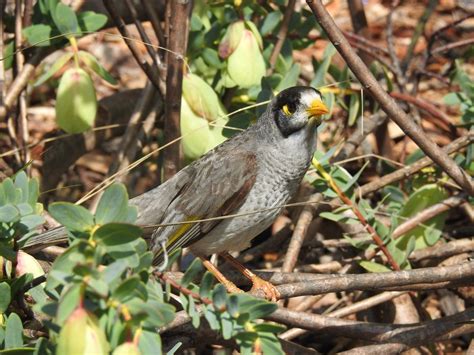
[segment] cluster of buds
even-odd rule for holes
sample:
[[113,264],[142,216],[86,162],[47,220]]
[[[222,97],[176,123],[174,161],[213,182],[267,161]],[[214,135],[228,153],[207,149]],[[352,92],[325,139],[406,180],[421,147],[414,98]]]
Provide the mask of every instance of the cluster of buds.
[[186,73],[183,78],[183,93],[181,105],[181,128],[183,152],[186,158],[192,160],[198,158],[217,145],[223,142],[225,138],[222,133],[224,127],[227,122],[226,113],[224,108],[217,95],[212,88],[202,78],[190,73]]
[[238,21],[231,24],[219,46],[219,56],[227,61],[227,71],[224,76],[224,86],[231,87],[237,86],[241,88],[248,88],[252,86],[260,84],[261,78],[265,75],[266,69],[265,62],[262,53],[263,46],[261,36],[253,23],[249,21]]

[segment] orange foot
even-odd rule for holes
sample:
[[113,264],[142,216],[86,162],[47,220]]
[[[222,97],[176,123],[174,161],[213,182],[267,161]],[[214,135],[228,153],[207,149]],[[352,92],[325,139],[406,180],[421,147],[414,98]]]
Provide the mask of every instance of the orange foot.
[[253,285],[250,291],[251,294],[255,296],[264,298],[271,301],[276,302],[280,298],[280,294],[274,285],[270,282],[266,281],[255,275],[251,279]]

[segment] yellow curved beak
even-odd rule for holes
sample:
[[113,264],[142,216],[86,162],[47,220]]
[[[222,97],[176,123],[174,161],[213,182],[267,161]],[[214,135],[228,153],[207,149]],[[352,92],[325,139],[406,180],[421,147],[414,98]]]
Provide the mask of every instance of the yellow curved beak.
[[329,113],[329,110],[325,104],[321,101],[317,99],[313,100],[309,108],[305,109],[310,117],[319,116]]

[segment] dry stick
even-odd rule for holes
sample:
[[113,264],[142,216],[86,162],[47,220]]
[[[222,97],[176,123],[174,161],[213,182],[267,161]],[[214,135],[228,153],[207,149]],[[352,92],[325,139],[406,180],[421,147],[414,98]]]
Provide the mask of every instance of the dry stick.
[[[171,8],[171,15],[169,19],[169,39],[167,44],[170,51],[167,54],[167,71],[166,88],[165,113],[164,132],[165,142],[172,141],[180,136],[180,114],[182,90],[182,84],[184,65],[184,58],[187,46],[186,42],[189,23],[188,15],[188,11],[190,4],[189,0],[181,0],[179,1],[172,1],[169,5]],[[165,181],[173,176],[179,171],[182,158],[181,144],[174,144],[163,151],[163,175]]]
[[392,238],[396,239],[411,230],[425,222],[431,218],[436,216],[444,212],[452,209],[459,206],[466,201],[466,196],[461,194],[459,195],[450,197],[441,202],[431,206],[423,210],[414,216],[400,224],[392,233]]
[[[122,138],[119,151],[116,153],[115,158],[109,168],[108,175],[110,176],[114,174],[118,171],[129,165],[130,161],[134,158],[136,152],[138,136],[141,131],[141,123],[150,112],[150,107],[154,105],[155,95],[156,91],[153,85],[148,81],[139,100],[136,105],[128,123],[127,128]],[[125,173],[118,177],[116,181],[124,181],[127,174]]]
[[406,83],[405,78],[402,71],[399,59],[397,56],[394,44],[393,31],[393,23],[392,19],[396,8],[399,4],[399,0],[392,0],[392,3],[390,7],[386,22],[386,34],[387,46],[392,65],[394,69],[395,79],[400,90],[403,91]]
[[358,49],[367,55],[378,61],[382,64],[390,71],[395,74],[396,70],[394,66],[386,59],[376,51],[371,48],[368,47],[349,38],[349,41],[352,46]]
[[[17,145],[25,148],[21,153],[22,160],[22,164],[26,164],[30,159],[29,149],[26,148],[29,139],[29,133],[27,119],[27,112],[26,95],[23,89],[18,96],[18,108],[16,118],[16,126],[17,130],[16,135],[18,139]],[[24,58],[23,53],[20,49],[22,48],[22,0],[15,0],[15,46],[16,52],[15,54],[16,72],[21,72],[24,64]],[[30,170],[27,166],[26,170]]]
[[[429,157],[425,157],[412,164],[364,185],[358,188],[355,192],[356,196],[364,196],[370,193],[374,192],[387,185],[408,177],[422,169],[432,164],[432,159]],[[459,138],[442,148],[445,154],[450,154],[463,148],[474,141],[474,132],[469,132],[464,136]]]
[[163,32],[163,30],[160,23],[160,20],[155,10],[151,5],[150,1],[148,0],[141,0],[142,5],[146,11],[149,19],[156,35],[160,46],[164,46],[165,44],[165,38]]
[[438,47],[430,52],[434,55],[438,54],[457,48],[469,45],[474,44],[474,38],[470,38],[462,40],[452,43]]
[[339,187],[332,177],[327,173],[319,162],[313,157],[312,163],[325,180],[329,183],[330,187],[334,190],[343,203],[350,207],[353,212],[370,235],[375,243],[385,255],[389,263],[394,270],[400,270],[400,267],[391,254],[385,245],[381,237],[379,236],[374,227],[369,224],[357,206],[353,202]]
[[143,59],[134,41],[130,39],[131,36],[128,30],[124,21],[120,16],[117,11],[113,0],[102,0],[106,8],[123,38],[130,51],[138,64],[153,84],[157,90],[161,90],[160,87],[160,79],[157,71],[153,69],[147,61]]
[[364,127],[362,133],[360,129],[355,130],[353,134],[347,139],[344,145],[336,156],[333,160],[333,162],[338,162],[344,160],[353,154],[356,149],[368,135],[372,132],[386,120],[387,116],[383,112],[379,112],[374,114],[364,121]]
[[360,42],[360,43],[376,52],[380,52],[386,55],[390,55],[387,49],[383,47],[379,46],[368,40],[364,37],[360,35],[346,31],[343,31],[343,34],[350,40],[352,40],[356,42]]
[[[324,316],[328,316],[326,317],[342,318],[355,313],[369,309],[373,307],[391,300],[405,293],[406,292],[393,291],[389,291],[368,298],[345,307],[329,313]],[[293,328],[281,334],[279,337],[286,340],[290,340],[296,337],[307,333],[309,331],[304,329],[298,328]]]
[[282,48],[288,33],[288,29],[293,12],[295,6],[296,0],[289,0],[282,20],[280,28],[277,35],[277,42],[276,42],[270,57],[269,62],[270,66],[267,72],[267,75],[271,74],[273,71]]
[[397,99],[413,104],[418,107],[440,120],[448,127],[455,127],[451,122],[451,118],[438,108],[427,100],[415,97],[414,96],[397,92],[390,92],[390,96]]
[[474,315],[474,309],[472,308],[457,314],[439,319],[410,325],[402,325],[364,322],[346,320],[313,314],[302,313],[279,308],[271,315],[265,319],[292,326],[298,327],[322,333],[328,336],[339,336],[368,341],[385,342],[400,342],[412,346],[430,342],[431,340],[448,338],[454,333],[466,333],[474,330],[474,325],[465,323],[470,321]]
[[424,31],[426,24],[431,16],[434,10],[438,3],[438,0],[430,0],[422,15],[417,23],[410,43],[405,57],[401,63],[401,69],[403,73],[406,73],[407,69],[409,66],[413,57],[415,47]]
[[4,101],[4,105],[0,107],[0,119],[4,119],[8,113],[13,107],[16,102],[17,98],[27,85],[29,81],[34,75],[35,70],[40,62],[47,54],[48,50],[41,48],[26,62],[24,66],[22,71],[17,75],[8,89]]
[[426,259],[443,258],[447,258],[456,255],[468,252],[474,251],[474,240],[470,239],[462,239],[458,240],[452,241],[451,242],[422,249],[416,250],[408,257],[410,261],[418,262]]
[[282,267],[282,272],[292,272],[297,262],[300,251],[307,233],[308,228],[314,217],[316,210],[316,204],[321,201],[323,197],[320,193],[312,194],[308,199],[309,204],[304,207],[300,214],[292,236],[290,242]]
[[351,70],[365,88],[374,98],[391,119],[395,121],[406,134],[436,163],[458,184],[470,194],[474,196],[474,186],[469,175],[462,169],[426,135],[419,126],[415,124],[387,93],[381,86],[362,61],[356,54],[327,11],[320,0],[306,0],[314,14],[321,27],[326,31],[328,37],[344,59]]
[[[360,290],[400,289],[405,290],[416,284],[432,284],[450,282],[457,283],[468,283],[473,281],[474,277],[474,261],[457,265],[442,267],[423,268],[414,270],[400,271],[381,273],[337,275],[333,276],[308,274],[305,281],[281,285],[276,288],[280,291],[281,298],[320,294],[324,293],[333,292]],[[313,276],[321,276],[315,279],[318,282],[309,282]],[[304,277],[300,274],[300,278]]]

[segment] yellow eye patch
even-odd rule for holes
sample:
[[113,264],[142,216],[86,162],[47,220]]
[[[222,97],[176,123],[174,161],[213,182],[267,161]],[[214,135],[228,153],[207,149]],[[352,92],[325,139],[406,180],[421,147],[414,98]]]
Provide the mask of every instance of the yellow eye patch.
[[287,116],[289,116],[293,113],[291,113],[289,108],[288,105],[284,105],[282,108],[283,113]]

